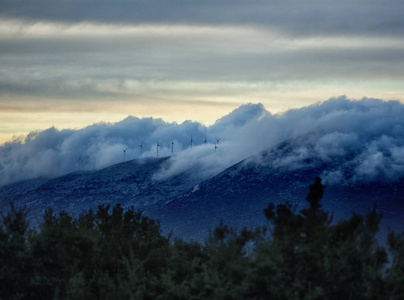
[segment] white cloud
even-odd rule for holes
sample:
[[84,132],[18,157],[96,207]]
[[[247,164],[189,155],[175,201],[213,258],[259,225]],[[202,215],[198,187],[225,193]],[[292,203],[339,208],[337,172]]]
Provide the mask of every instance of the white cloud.
[[[219,129],[229,137],[224,148],[222,168],[227,167],[229,156],[235,162],[266,149],[270,149],[284,141],[292,142],[292,149],[270,162],[273,167],[282,169],[291,170],[307,167],[309,163],[328,164],[327,168],[322,175],[327,184],[344,183],[366,180],[394,180],[404,177],[403,160],[404,132],[396,129],[403,127],[404,106],[398,102],[391,101],[387,102],[371,99],[364,99],[360,101],[351,101],[343,97],[300,109],[292,110],[280,115],[273,115],[268,113],[252,114],[248,122],[239,127],[235,126],[241,117],[239,113],[246,110],[247,106],[223,119],[232,120],[225,128],[215,127],[219,122],[207,130],[213,132]],[[171,175],[178,171],[186,169],[186,165],[195,165],[202,162],[205,167],[212,170],[218,166],[218,162],[208,156],[198,153],[199,159],[193,158],[193,163],[189,162],[190,156],[183,156],[187,159],[182,160],[182,154],[170,160],[172,164],[164,169],[160,175]],[[257,163],[269,163],[258,160]]]
[[[184,171],[203,179],[218,173],[227,167],[261,151],[270,149],[284,141],[294,141],[293,151],[278,158],[272,163],[275,167],[293,169],[304,167],[307,159],[320,160],[331,167],[322,174],[328,184],[342,181],[373,180],[394,180],[404,176],[404,105],[398,102],[369,99],[354,101],[342,97],[321,103],[275,115],[268,113],[262,105],[249,104],[241,107],[208,127],[196,122],[168,123],[160,119],[130,117],[118,123],[100,123],[78,130],[59,130],[51,128],[42,132],[33,132],[23,141],[10,142],[0,147],[0,165],[1,185],[31,177],[59,175],[79,169],[79,157],[82,170],[100,168],[123,161],[123,148],[127,149],[126,160],[140,157],[140,146],[143,141],[143,156],[157,157],[156,144],[160,144],[159,157],[171,155],[171,147],[174,140],[174,154],[154,177],[160,180]],[[196,144],[190,149],[191,135]],[[221,139],[215,152],[216,137]],[[206,136],[208,144],[203,144]]]

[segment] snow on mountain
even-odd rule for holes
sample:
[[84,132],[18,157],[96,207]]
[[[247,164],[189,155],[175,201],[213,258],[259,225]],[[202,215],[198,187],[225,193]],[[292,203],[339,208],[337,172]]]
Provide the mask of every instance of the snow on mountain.
[[265,223],[263,211],[269,203],[289,203],[296,209],[300,209],[308,205],[305,200],[309,185],[313,183],[316,176],[333,173],[337,170],[346,175],[344,182],[329,181],[322,204],[325,209],[334,215],[336,220],[349,217],[353,212],[365,214],[371,210],[375,203],[384,216],[382,230],[384,237],[388,226],[400,231],[404,222],[404,178],[388,181],[375,178],[371,181],[361,180],[353,181],[355,152],[348,152],[325,162],[318,154],[312,142],[316,140],[312,135],[289,140],[256,155],[250,157],[203,181],[191,174],[199,174],[198,170],[191,170],[162,178],[158,176],[162,169],[169,168],[172,162],[169,157],[139,159],[117,164],[101,170],[76,172],[52,179],[41,178],[19,182],[0,188],[0,207],[7,208],[10,201],[17,207],[24,207],[29,213],[30,220],[35,223],[47,208],[52,207],[55,211],[64,210],[74,215],[91,208],[96,209],[98,205],[119,203],[125,208],[133,207],[143,211],[146,215],[160,220],[165,234],[173,230],[174,236],[201,241],[207,237],[209,231],[221,222],[237,228],[258,226]]
[[40,179],[23,181],[0,188],[0,207],[6,209],[11,201],[17,207],[24,207],[29,213],[31,219],[37,218],[42,215],[45,210],[50,207],[57,211],[64,210],[75,215],[91,208],[96,209],[99,204],[108,204],[112,205],[119,203],[125,208],[133,207],[148,213],[158,203],[168,198],[180,194],[196,184],[198,180],[186,173],[174,176],[165,180],[155,180],[153,176],[169,158],[151,158],[139,159],[121,163],[96,171],[82,171],[51,179]]
[[[323,176],[337,171],[346,175],[344,181],[337,182],[329,180],[322,203],[324,209],[334,216],[334,221],[349,218],[354,212],[365,215],[376,205],[378,211],[384,214],[381,225],[381,236],[385,237],[388,231],[388,227],[401,232],[404,228],[404,177],[398,177],[393,180],[387,180],[383,177],[370,180],[353,178],[355,166],[355,153],[347,153],[343,156],[329,160],[325,163],[322,158],[318,156],[311,142],[314,138],[307,136],[296,139],[288,140],[269,150],[240,162],[191,189],[186,193],[172,198],[163,206],[159,207],[159,214],[167,227],[173,230],[175,235],[187,238],[200,240],[207,235],[208,231],[216,226],[222,221],[226,224],[240,229],[245,226],[252,227],[266,223],[263,212],[269,203],[281,204],[290,203],[297,211],[307,206],[305,199],[311,185],[317,176]],[[303,149],[311,153],[306,153],[303,158],[296,159],[296,155]],[[292,163],[280,163],[295,157]]]

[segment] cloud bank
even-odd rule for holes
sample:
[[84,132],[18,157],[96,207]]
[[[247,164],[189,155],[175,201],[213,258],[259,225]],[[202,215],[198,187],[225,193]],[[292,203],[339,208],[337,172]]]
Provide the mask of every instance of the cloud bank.
[[2,9],[0,13],[1,17],[23,18],[34,22],[44,20],[69,22],[73,23],[86,21],[125,24],[146,24],[150,23],[163,24],[196,24],[200,25],[213,24],[243,25],[273,27],[281,27],[283,32],[296,35],[319,34],[325,35],[346,33],[353,34],[359,33],[374,34],[390,34],[403,35],[404,24],[402,17],[404,6],[402,0],[391,0],[387,2],[380,0],[375,0],[371,2],[364,0],[354,1],[342,0],[337,2],[328,0],[320,1],[310,0],[305,2],[290,0],[263,1],[259,0],[246,1],[242,0],[224,0],[220,1],[210,0],[201,1],[193,0],[173,0],[169,1],[153,0],[145,1],[137,0],[129,1],[123,0],[105,1],[95,4],[90,0],[47,0],[27,1],[1,0],[0,5]]
[[[0,0],[0,111],[22,111],[29,107],[37,111],[77,111],[76,100],[87,104],[79,107],[86,112],[115,109],[125,113],[128,105],[139,107],[173,103],[191,103],[195,105],[207,100],[225,105],[232,101],[234,108],[250,98],[263,103],[274,112],[286,107],[300,107],[339,94],[341,90],[356,99],[368,94],[374,97],[403,100],[404,36],[404,2],[400,0],[382,1],[323,1],[245,1],[239,0],[209,1],[183,0],[161,1],[102,1],[96,5],[91,0],[48,0],[28,1]],[[117,100],[127,105],[110,105]]]
[[[283,141],[294,141],[294,150],[272,162],[275,167],[292,169],[302,167],[309,158],[316,158],[331,166],[322,176],[331,184],[343,181],[380,180],[394,180],[404,177],[404,105],[397,101],[385,101],[374,99],[351,100],[341,97],[299,109],[289,110],[282,114],[271,114],[260,104],[246,104],[220,119],[209,127],[196,122],[187,121],[180,124],[166,122],[161,119],[128,117],[121,122],[95,124],[79,130],[59,130],[51,128],[41,132],[32,132],[23,140],[15,140],[0,147],[0,185],[40,176],[55,176],[78,170],[91,170],[132,159],[157,156],[157,142],[159,146],[159,157],[171,156],[154,178],[161,180],[182,172],[188,172],[203,179],[214,175],[235,163],[276,146]],[[191,137],[195,143],[191,147],[190,143]],[[124,157],[123,149],[127,149]]]

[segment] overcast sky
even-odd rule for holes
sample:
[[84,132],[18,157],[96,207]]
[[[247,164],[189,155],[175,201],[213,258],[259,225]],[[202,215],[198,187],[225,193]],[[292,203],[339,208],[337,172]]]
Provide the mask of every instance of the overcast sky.
[[221,1],[200,0],[140,1],[40,0],[30,1],[0,0],[0,143],[14,136],[53,126],[60,128],[80,128],[99,121],[117,122],[129,115],[140,117],[161,117],[167,122],[193,120],[207,125],[244,103],[262,103],[269,112],[276,113],[322,101],[341,95],[354,99],[365,97],[404,101],[404,0],[314,1],[247,1],[243,0]]

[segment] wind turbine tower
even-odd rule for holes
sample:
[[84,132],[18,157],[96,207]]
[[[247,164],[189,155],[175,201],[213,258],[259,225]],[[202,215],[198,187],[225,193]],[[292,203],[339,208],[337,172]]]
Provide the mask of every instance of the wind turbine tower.
[[126,159],[126,154],[127,148],[123,149],[125,148],[122,148],[124,156],[124,163]]
[[195,145],[195,143],[192,136],[191,134],[190,146],[191,144],[191,150],[193,146],[194,143]]
[[140,151],[140,156],[142,156],[143,150],[143,140],[140,146],[139,145]]
[[157,158],[159,155],[159,148],[160,146],[157,140]]
[[207,136],[205,134],[205,138],[204,143],[206,146],[207,142]]
[[215,143],[215,151],[216,153],[216,149],[219,147],[217,147],[217,143]]
[[173,155],[174,147],[174,142],[173,140],[171,144],[172,145],[172,149],[171,150],[173,151],[171,151]]

